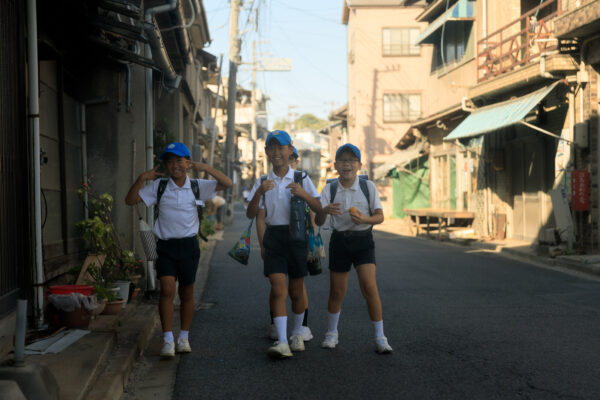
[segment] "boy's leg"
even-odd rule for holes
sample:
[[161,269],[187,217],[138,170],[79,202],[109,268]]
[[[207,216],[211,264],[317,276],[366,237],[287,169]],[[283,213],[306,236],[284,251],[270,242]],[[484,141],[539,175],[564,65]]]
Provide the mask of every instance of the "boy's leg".
[[302,325],[304,319],[307,302],[307,298],[305,296],[304,277],[292,278],[290,276],[289,283],[289,293],[292,305],[292,316],[291,341],[290,347],[292,351],[304,351],[305,349],[302,333],[303,326]]
[[173,330],[174,299],[176,290],[176,282],[174,276],[161,276],[160,281],[159,313],[160,315],[162,330],[164,332],[172,332]]
[[277,330],[278,340],[273,346],[268,349],[267,354],[272,357],[277,358],[284,358],[292,356],[288,343],[287,336],[287,317],[286,302],[287,294],[286,275],[282,273],[272,273],[268,275],[271,286],[270,297],[270,308],[274,318],[273,317],[274,324]]
[[392,349],[387,340],[384,334],[382,315],[382,307],[376,282],[376,268],[375,264],[363,264],[356,267],[361,291],[367,302],[368,311],[374,328],[375,346],[376,353],[383,354],[391,353]]
[[193,294],[194,284],[184,285],[180,285],[178,293],[180,300],[180,315],[181,331],[189,331],[191,326],[192,321],[194,312],[194,298]]
[[160,316],[164,342],[160,354],[163,357],[173,357],[175,354],[175,347],[173,333],[173,324],[174,306],[173,302],[176,290],[176,282],[174,276],[165,275],[160,277],[159,312]]
[[328,312],[334,314],[340,312],[343,299],[344,299],[347,287],[349,272],[340,272],[330,271],[330,290],[328,302]]

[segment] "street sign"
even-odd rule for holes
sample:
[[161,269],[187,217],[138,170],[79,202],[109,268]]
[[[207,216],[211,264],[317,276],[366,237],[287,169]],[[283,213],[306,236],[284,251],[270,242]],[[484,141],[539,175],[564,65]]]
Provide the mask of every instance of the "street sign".
[[571,182],[572,188],[571,192],[572,196],[571,205],[572,210],[577,211],[587,211],[589,208],[589,172],[586,170],[575,170],[571,172]]
[[264,58],[257,61],[256,66],[257,71],[292,71],[292,58]]

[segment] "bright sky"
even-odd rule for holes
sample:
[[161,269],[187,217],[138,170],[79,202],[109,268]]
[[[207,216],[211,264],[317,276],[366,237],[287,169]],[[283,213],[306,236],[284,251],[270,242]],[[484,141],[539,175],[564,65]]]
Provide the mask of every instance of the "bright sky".
[[[257,87],[269,96],[268,109],[269,128],[279,119],[287,118],[289,105],[296,117],[305,113],[310,113],[325,120],[331,110],[346,104],[347,98],[346,26],[341,23],[343,0],[244,0],[244,7],[240,14],[239,20],[240,32],[243,32],[242,41],[242,62],[252,62],[252,40],[260,41],[257,45],[257,57],[276,58],[292,58],[292,68],[291,72],[257,72]],[[229,68],[228,61],[230,0],[205,0],[204,5],[206,10],[212,42],[205,50],[218,57],[223,54],[223,74],[227,77]],[[249,65],[243,65],[238,69],[237,82],[246,89],[251,89],[251,74]],[[251,7],[259,10],[258,31],[254,31],[254,12],[248,13]]]

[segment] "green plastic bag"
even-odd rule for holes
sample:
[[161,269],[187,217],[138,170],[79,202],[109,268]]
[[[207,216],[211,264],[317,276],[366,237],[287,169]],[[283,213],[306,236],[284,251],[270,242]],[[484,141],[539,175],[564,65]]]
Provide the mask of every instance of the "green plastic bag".
[[247,265],[250,254],[250,248],[251,228],[254,220],[251,221],[247,229],[245,230],[240,238],[233,247],[228,253],[233,259],[239,262],[244,265]]

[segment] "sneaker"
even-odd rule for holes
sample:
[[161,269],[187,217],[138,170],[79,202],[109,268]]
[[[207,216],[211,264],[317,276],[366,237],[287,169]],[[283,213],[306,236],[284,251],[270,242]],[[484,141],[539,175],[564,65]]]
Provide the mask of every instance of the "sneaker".
[[188,339],[180,338],[178,338],[176,346],[176,352],[179,353],[189,353],[192,351]]
[[275,325],[273,324],[269,325],[268,334],[269,339],[273,340],[277,340],[279,339],[277,330]]
[[309,327],[307,326],[302,326],[302,328],[301,335],[304,342],[305,342],[309,341],[313,339],[313,335]]
[[289,339],[291,340],[290,345],[290,347],[293,352],[297,352],[304,351],[305,349],[304,341],[302,336],[300,335],[294,335]]
[[279,359],[288,358],[293,356],[293,355],[288,344],[286,343],[282,343],[275,341],[277,342],[274,342],[273,346],[268,348],[267,354],[269,357]]
[[336,332],[327,332],[325,336],[325,338],[321,344],[321,348],[333,349],[337,346],[338,342],[338,333]]
[[161,357],[170,358],[175,356],[175,346],[174,342],[164,342],[163,346],[161,350],[160,355]]
[[376,352],[379,354],[387,354],[392,352],[393,350],[390,345],[389,345],[386,337],[385,336],[381,336],[374,339],[375,347]]

